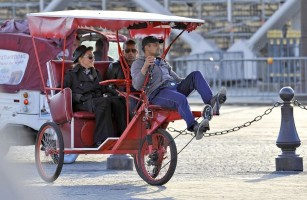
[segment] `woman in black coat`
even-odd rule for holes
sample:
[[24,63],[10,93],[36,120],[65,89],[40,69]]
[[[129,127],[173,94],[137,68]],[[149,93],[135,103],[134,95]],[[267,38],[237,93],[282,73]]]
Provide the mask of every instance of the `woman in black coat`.
[[[111,93],[108,92],[108,88],[99,84],[100,81],[103,81],[101,74],[94,67],[94,61],[93,48],[82,45],[75,50],[73,61],[75,66],[65,74],[64,83],[64,87],[68,87],[72,89],[72,94],[74,110],[94,112],[95,114],[96,124],[94,138],[95,146],[98,146],[109,137],[119,137],[126,127],[126,108],[122,101],[118,97],[113,97]],[[115,120],[111,120],[113,116]],[[113,121],[117,123],[113,125]],[[118,130],[114,130],[115,127]]]

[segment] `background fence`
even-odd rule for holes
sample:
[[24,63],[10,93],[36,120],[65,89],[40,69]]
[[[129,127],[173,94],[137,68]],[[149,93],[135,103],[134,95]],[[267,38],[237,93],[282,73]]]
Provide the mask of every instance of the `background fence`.
[[220,87],[225,86],[227,89],[228,97],[235,99],[240,103],[240,99],[243,101],[275,101],[279,99],[279,90],[285,86],[291,86],[295,91],[295,96],[307,96],[306,72],[307,62],[307,57],[291,57],[273,58],[241,59],[227,59],[215,60],[213,57],[208,59],[193,58],[189,59],[178,59],[172,62],[172,65],[177,73],[181,76],[184,77],[192,71],[199,70],[204,76],[212,88],[215,93]]

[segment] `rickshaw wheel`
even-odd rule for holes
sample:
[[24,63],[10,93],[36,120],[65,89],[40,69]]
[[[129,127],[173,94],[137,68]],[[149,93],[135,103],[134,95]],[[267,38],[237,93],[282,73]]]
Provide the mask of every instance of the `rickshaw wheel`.
[[36,166],[38,171],[41,178],[47,182],[52,182],[56,180],[60,174],[62,169],[64,158],[64,144],[62,135],[60,130],[58,126],[53,122],[48,122],[43,124],[40,129],[37,136],[35,147],[35,156]]
[[168,132],[163,129],[159,129],[151,135],[152,146],[148,144],[150,140],[146,136],[143,140],[139,149],[138,154],[138,158],[137,163],[139,170],[137,170],[142,179],[151,185],[162,185],[166,183],[170,180],[174,173],[176,168],[177,162],[177,149],[173,138]]
[[137,161],[137,155],[132,155],[132,156],[134,160],[134,165],[137,172],[141,177],[140,171],[140,168]]

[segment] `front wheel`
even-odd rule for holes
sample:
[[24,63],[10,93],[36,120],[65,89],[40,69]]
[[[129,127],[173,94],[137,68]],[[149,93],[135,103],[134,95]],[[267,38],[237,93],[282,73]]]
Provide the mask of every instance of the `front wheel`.
[[163,129],[159,129],[152,134],[145,137],[142,142],[138,152],[138,159],[137,163],[138,167],[138,172],[142,179],[151,185],[162,185],[166,183],[170,180],[174,173],[176,168],[177,162],[177,149],[173,138],[168,132]]
[[47,182],[52,182],[56,180],[60,174],[62,169],[64,158],[64,145],[63,138],[61,132],[59,128],[55,123],[51,122],[46,122],[48,123],[43,124],[38,133],[36,141],[35,150],[35,156],[36,166],[38,171],[41,178]]

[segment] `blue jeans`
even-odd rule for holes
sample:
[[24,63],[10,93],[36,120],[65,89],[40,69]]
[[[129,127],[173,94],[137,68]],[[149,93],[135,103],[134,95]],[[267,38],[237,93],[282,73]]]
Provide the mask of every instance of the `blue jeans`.
[[188,129],[192,127],[196,122],[189,105],[187,100],[187,96],[194,90],[198,91],[204,103],[206,104],[210,103],[213,95],[211,90],[208,84],[202,75],[199,71],[195,71],[190,73],[187,77],[178,84],[162,88],[158,88],[158,91],[155,96],[150,96],[150,103],[161,106],[162,107],[171,109],[175,109],[179,112],[180,116],[184,119],[187,125]]

